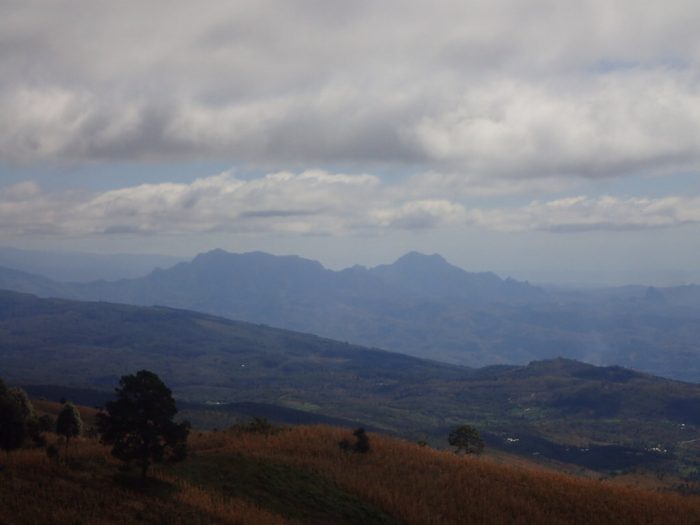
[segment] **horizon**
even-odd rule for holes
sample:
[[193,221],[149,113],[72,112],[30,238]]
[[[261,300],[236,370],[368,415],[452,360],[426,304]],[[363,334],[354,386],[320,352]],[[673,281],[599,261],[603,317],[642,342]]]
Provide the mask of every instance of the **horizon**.
[[[144,276],[156,269],[162,269],[166,270],[179,263],[190,263],[198,256],[217,251],[221,251],[231,255],[248,255],[258,253],[279,257],[297,257],[307,260],[320,263],[323,268],[337,272],[357,267],[369,269],[384,265],[392,265],[408,255],[416,254],[425,258],[437,256],[450,265],[468,273],[493,273],[502,279],[513,279],[539,286],[546,287],[578,289],[588,289],[631,286],[667,287],[699,285],[692,281],[680,282],[658,283],[625,281],[621,282],[596,282],[592,281],[578,282],[570,280],[539,280],[518,276],[518,272],[508,273],[501,273],[491,269],[472,269],[464,267],[448,259],[438,252],[430,253],[417,250],[410,250],[391,259],[370,264],[364,264],[357,262],[345,265],[332,266],[321,260],[295,253],[273,253],[265,250],[233,251],[217,247],[188,256],[180,256],[158,253],[132,253],[126,252],[104,253],[81,251],[53,250],[30,250],[8,246],[0,246],[0,267],[5,267],[30,273],[49,277],[59,282],[68,280],[49,276],[38,270],[33,271],[21,268],[19,264],[3,264],[7,253],[14,253],[20,257],[24,256],[35,257],[40,255],[44,257],[68,257],[81,256],[103,258],[107,257],[128,259],[136,258],[145,260],[168,259],[167,265],[157,264],[151,267]],[[133,275],[129,278],[137,278],[139,275]],[[95,279],[86,279],[86,283]],[[43,262],[48,267],[51,263]],[[98,264],[93,261],[93,265]]]

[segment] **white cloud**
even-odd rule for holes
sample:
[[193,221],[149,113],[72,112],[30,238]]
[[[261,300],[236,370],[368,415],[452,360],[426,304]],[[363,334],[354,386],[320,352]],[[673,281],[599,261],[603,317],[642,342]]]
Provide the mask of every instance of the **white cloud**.
[[419,197],[424,179],[409,178],[390,184],[371,174],[336,174],[321,170],[309,170],[298,173],[278,172],[246,180],[230,173],[197,179],[190,183],[145,184],[97,193],[77,192],[45,192],[34,182],[24,182],[0,189],[0,236],[35,235],[83,236],[121,234],[132,235],[167,235],[206,234],[217,232],[269,234],[350,235],[407,230],[439,229],[449,226],[474,225],[488,230],[572,232],[596,230],[622,230],[676,227],[688,224],[700,224],[700,196],[673,196],[658,198],[602,196],[594,198],[579,196],[532,202],[526,206],[488,208],[470,207],[463,198],[469,191],[451,191],[449,185],[437,186],[433,197]]
[[452,162],[470,172],[507,176],[526,175],[537,177],[571,175],[594,177],[607,177],[618,174],[660,173],[700,167],[700,84],[694,76],[668,71],[643,71],[633,70],[580,79],[574,86],[568,82],[546,86],[509,80],[478,86],[468,91],[455,109],[434,117],[426,117],[412,131],[416,144],[433,160]]
[[369,162],[397,165],[417,173],[431,170],[460,174],[468,184],[476,178],[506,179],[590,177],[669,172],[700,167],[700,83],[697,73],[700,62],[700,8],[696,2],[672,1],[657,5],[631,0],[616,2],[435,1],[339,2],[257,0],[230,2],[147,2],[31,1],[4,3],[0,9],[0,121],[0,158],[16,163],[212,159],[280,166],[349,163],[362,172]]
[[421,202],[414,204],[407,202],[394,211],[382,196],[383,192],[379,179],[371,175],[332,174],[321,170],[311,170],[300,173],[278,172],[246,181],[229,173],[198,179],[188,184],[163,183],[147,184],[94,194],[69,192],[45,193],[35,183],[23,183],[0,190],[0,233],[7,235],[36,234],[86,235],[101,234],[137,234],[144,235],[223,232],[245,233],[339,234],[393,226],[396,222],[417,221],[431,220],[438,223],[437,215],[453,213],[444,203]]
[[469,218],[473,223],[486,228],[503,231],[521,231],[536,230],[556,232],[572,232],[598,230],[619,230],[650,229],[674,227],[690,224],[700,224],[700,197],[690,196],[686,197],[674,196],[659,198],[621,197],[607,196],[592,198],[577,196],[543,202],[535,201],[526,206],[519,208],[475,209],[470,211]]
[[466,211],[463,205],[442,199],[440,200],[420,200],[406,202],[397,207],[379,209],[371,213],[376,222],[377,226],[388,228],[409,229],[428,229],[450,224],[464,223],[466,216]]
[[566,177],[556,176],[534,178],[500,177],[485,175],[473,175],[468,173],[453,171],[446,172],[431,170],[411,176],[407,183],[397,188],[400,195],[410,194],[417,198],[443,198],[446,194],[454,198],[481,197],[491,198],[530,193],[538,194],[559,193],[569,190],[577,186],[576,181]]

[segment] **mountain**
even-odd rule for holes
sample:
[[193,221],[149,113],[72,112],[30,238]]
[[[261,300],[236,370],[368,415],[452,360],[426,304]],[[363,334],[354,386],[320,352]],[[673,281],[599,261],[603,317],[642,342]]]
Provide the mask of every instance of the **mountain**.
[[392,264],[378,266],[369,270],[370,274],[376,276],[382,281],[403,290],[407,290],[418,295],[429,298],[456,299],[464,300],[471,304],[498,302],[512,302],[520,300],[531,301],[544,298],[544,291],[528,284],[510,279],[503,280],[492,272],[470,273],[449,263],[439,254],[426,255],[411,251]]
[[398,259],[395,263],[368,269],[358,266],[341,271],[326,270],[319,262],[292,256],[275,256],[260,252],[236,254],[215,250],[198,256],[188,263],[182,263],[165,270],[157,269],[145,278],[126,281],[93,283],[82,287],[82,294],[111,299],[121,297],[132,303],[159,302],[173,306],[178,302],[189,303],[176,305],[191,307],[194,302],[209,310],[242,309],[242,315],[255,315],[256,306],[250,307],[251,302],[260,302],[265,309],[274,308],[277,301],[287,301],[294,306],[302,306],[307,303],[342,304],[349,306],[358,302],[371,303],[388,297],[393,302],[420,299],[445,298],[466,299],[472,303],[512,302],[518,300],[535,300],[545,296],[545,292],[531,285],[509,279],[503,280],[491,273],[470,273],[450,264],[438,255],[427,256],[413,252]]
[[101,254],[65,251],[27,250],[6,247],[0,247],[0,266],[15,269],[45,277],[56,281],[79,282],[86,282],[103,279],[112,280],[124,278],[134,278],[144,276],[157,267],[169,267],[181,261],[181,258],[154,254]]
[[[391,265],[368,269],[358,266],[340,271],[327,270],[317,262],[293,256],[281,257],[259,252],[236,254],[215,250],[165,270],[156,270],[144,278],[111,282],[104,281],[73,285],[71,297],[146,305],[162,305],[195,310],[225,317],[307,332],[360,344],[381,347],[413,355],[462,364],[480,365],[513,361],[509,357],[484,353],[474,329],[474,306],[523,304],[526,296],[538,302],[546,293],[530,284],[501,279],[492,274],[472,274],[448,264],[444,259],[412,253]],[[484,312],[481,317],[491,318],[492,314]],[[451,290],[459,292],[446,295]]]
[[236,254],[217,249],[167,269],[157,269],[142,278],[66,284],[26,275],[5,280],[5,288],[34,293],[41,296],[182,308],[249,322],[265,324],[450,363],[477,367],[498,364],[519,364],[560,356],[602,365],[619,365],[681,380],[700,381],[700,287],[691,285],[671,288],[628,287],[582,291],[546,291],[526,283],[501,278],[489,273],[470,273],[451,265],[438,255],[407,254],[392,264],[369,268],[357,266],[340,271],[327,270],[320,263],[294,256],[279,257],[259,252]]
[[62,283],[37,275],[13,269],[0,266],[0,290],[9,290],[26,293],[34,294],[45,297],[59,297],[70,298],[75,296],[71,285]]
[[459,422],[471,422],[485,434],[490,446],[525,455],[531,454],[601,470],[626,469],[639,466],[664,470],[693,466],[700,458],[692,444],[700,428],[700,385],[672,381],[617,367],[598,367],[566,359],[533,362],[525,366],[501,366],[471,369],[358,346],[305,334],[163,307],[144,307],[40,298],[23,294],[0,292],[0,377],[15,385],[53,385],[111,391],[121,375],[145,368],[157,372],[187,406],[188,417],[201,425],[218,426],[247,403],[256,403],[264,413],[275,414],[274,406],[299,410],[320,418],[328,416],[407,437],[443,444],[449,429]]

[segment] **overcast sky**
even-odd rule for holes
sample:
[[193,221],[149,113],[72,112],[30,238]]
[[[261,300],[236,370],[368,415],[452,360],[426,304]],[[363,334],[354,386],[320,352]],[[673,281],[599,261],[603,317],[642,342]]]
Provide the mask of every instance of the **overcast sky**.
[[259,250],[305,255],[332,267],[388,262],[409,250],[440,253],[468,270],[489,270],[538,281],[679,283],[700,280],[700,6],[696,1],[328,1],[60,1],[0,0],[0,244],[7,246],[109,252],[154,252],[187,256],[218,247],[233,251]]

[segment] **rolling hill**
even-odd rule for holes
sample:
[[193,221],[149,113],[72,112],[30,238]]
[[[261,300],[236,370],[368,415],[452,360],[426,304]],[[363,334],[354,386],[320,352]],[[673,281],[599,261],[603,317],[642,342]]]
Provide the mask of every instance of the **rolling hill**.
[[385,432],[442,445],[450,428],[467,421],[483,431],[490,445],[520,454],[532,454],[602,470],[622,470],[642,466],[662,470],[683,468],[692,477],[699,456],[693,441],[700,429],[700,385],[668,380],[617,367],[597,367],[566,359],[534,362],[526,366],[501,366],[472,369],[402,355],[298,333],[163,307],[144,307],[40,298],[4,291],[0,295],[0,375],[10,383],[33,386],[49,384],[110,391],[121,375],[145,368],[158,372],[185,404],[189,417],[201,427],[219,426],[243,411],[243,403],[257,403],[257,409],[274,415],[276,406],[313,416],[341,418],[349,425],[365,425]]

